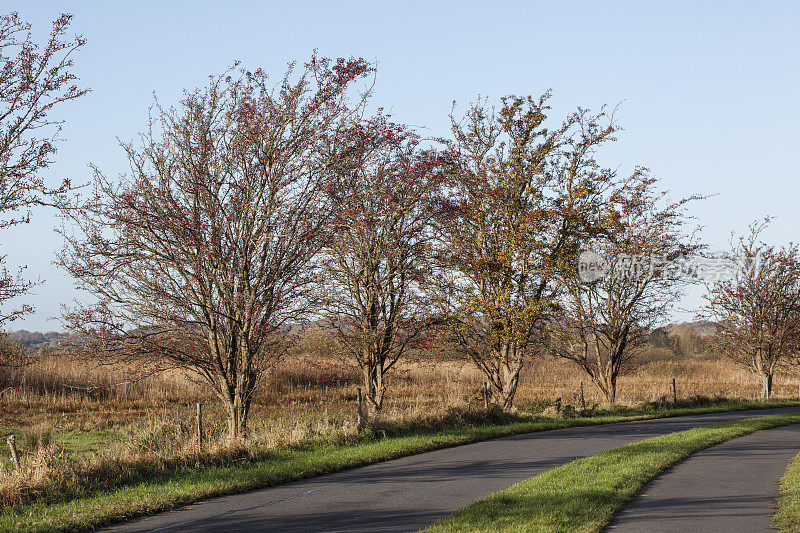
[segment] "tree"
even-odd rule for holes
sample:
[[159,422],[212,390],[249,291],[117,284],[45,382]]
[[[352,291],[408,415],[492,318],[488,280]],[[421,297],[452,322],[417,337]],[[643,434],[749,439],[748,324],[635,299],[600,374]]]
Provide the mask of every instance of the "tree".
[[432,311],[428,294],[432,235],[431,224],[437,209],[437,203],[450,163],[449,153],[431,147],[423,148],[421,138],[406,127],[390,123],[384,115],[352,124],[335,148],[337,165],[332,171],[328,189],[331,202],[339,208],[336,230],[325,254],[328,316],[343,345],[361,369],[367,404],[373,412],[381,409],[386,387],[385,375],[419,338],[420,334],[431,324]]
[[615,177],[612,171],[601,169],[594,157],[597,148],[613,138],[616,128],[612,115],[602,112],[594,116],[582,108],[568,116],[560,126],[549,130],[545,125],[549,93],[537,98],[506,97],[498,113],[480,101],[471,107],[461,121],[453,120],[453,132],[462,162],[454,176],[442,226],[442,259],[451,272],[442,297],[452,322],[455,340],[484,374],[490,385],[493,402],[502,409],[511,408],[526,355],[544,349],[538,344],[540,328],[548,320],[559,292],[558,272],[576,256],[580,244],[598,231],[596,221],[602,208],[603,194]]
[[362,59],[332,61],[314,56],[296,77],[292,65],[279,84],[273,85],[262,70],[212,78],[208,88],[187,93],[177,109],[158,106],[140,146],[123,144],[131,169],[117,184],[96,170],[93,195],[83,201],[72,216],[77,230],[69,235],[59,263],[77,279],[81,287],[98,298],[96,305],[81,306],[65,314],[67,325],[84,335],[94,353],[115,358],[124,357],[194,370],[213,390],[225,408],[230,439],[246,436],[246,420],[257,384],[269,364],[284,352],[290,328],[306,314],[317,273],[309,266],[327,238],[330,208],[322,187],[327,170],[333,163],[324,157],[324,146],[330,136],[353,111],[347,102],[352,87],[372,70]]
[[[701,247],[686,229],[685,204],[698,197],[687,198],[663,205],[666,193],[656,191],[656,179],[647,176],[645,169],[637,169],[633,176],[614,191],[609,201],[604,233],[585,244],[587,248],[581,256],[583,262],[576,261],[564,276],[564,293],[549,329],[548,349],[555,355],[575,362],[598,387],[607,402],[612,403],[616,400],[617,379],[624,365],[635,356],[639,347],[647,341],[650,331],[667,317],[672,305],[681,296],[681,289],[690,279],[690,273],[681,268],[681,263]],[[580,267],[588,267],[593,259],[603,271],[580,271]]]
[[[40,173],[52,163],[62,123],[50,115],[53,109],[65,102],[79,98],[89,90],[76,85],[77,78],[73,71],[73,54],[86,43],[82,36],[67,38],[67,32],[73,15],[62,14],[53,23],[52,30],[42,47],[33,41],[30,33],[31,25],[21,19],[17,12],[0,16],[0,229],[28,222],[30,218],[30,208],[36,205],[61,205],[64,194],[71,188],[68,179],[55,188],[47,187]],[[22,279],[21,273],[11,273],[3,266],[6,256],[0,256],[0,305],[26,292],[34,283]],[[23,305],[17,309],[0,309],[0,328],[32,310],[31,306]]]
[[707,284],[706,304],[700,316],[716,323],[715,343],[724,354],[748,368],[762,379],[762,398],[771,398],[774,374],[782,366],[793,361],[800,349],[800,250],[794,243],[783,247],[768,246],[758,239],[768,220],[751,224],[748,234],[739,238],[737,244],[732,244],[732,254],[739,267],[734,276]]

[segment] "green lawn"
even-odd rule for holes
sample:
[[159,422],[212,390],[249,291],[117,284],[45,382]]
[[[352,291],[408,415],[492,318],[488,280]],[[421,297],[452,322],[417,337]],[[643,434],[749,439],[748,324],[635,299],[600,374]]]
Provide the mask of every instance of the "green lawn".
[[[110,442],[119,438],[119,434],[112,430],[105,429],[101,430],[83,431],[77,430],[61,431],[55,430],[45,434],[45,438],[55,440],[66,453],[79,454],[94,451],[102,448]],[[10,471],[12,467],[9,463],[10,453],[5,441],[8,435],[15,434],[18,449],[23,453],[35,451],[39,444],[39,431],[32,431],[27,428],[12,428],[0,427],[0,433],[3,437],[0,447],[0,471]]]
[[[199,469],[182,468],[121,486],[89,480],[84,485],[51,491],[35,504],[2,508],[0,503],[0,530],[59,531],[96,527],[130,517],[161,511],[204,498],[269,486],[431,450],[459,445],[497,437],[542,430],[682,415],[757,408],[766,406],[757,402],[719,404],[712,406],[614,412],[588,418],[552,419],[530,416],[520,416],[510,423],[443,428],[435,431],[421,431],[402,436],[364,440],[348,444],[314,444],[303,448],[267,450],[255,460],[228,466]],[[749,427],[747,422],[730,430],[720,429],[720,434],[730,435]],[[776,402],[768,405],[774,407],[799,404],[795,402]]]
[[[699,450],[758,431],[781,426],[800,423],[800,414],[763,417],[693,429],[629,444],[555,468],[477,502],[425,529],[428,533],[450,531],[526,531],[549,532],[572,531],[589,532],[600,531],[645,485],[665,469]],[[792,475],[793,491],[791,503],[796,523],[797,511],[800,507],[800,464],[796,463]]]
[[788,532],[800,532],[800,453],[790,463],[785,474],[780,481],[780,496],[777,502],[777,510],[774,517],[774,521],[779,527],[781,531]]

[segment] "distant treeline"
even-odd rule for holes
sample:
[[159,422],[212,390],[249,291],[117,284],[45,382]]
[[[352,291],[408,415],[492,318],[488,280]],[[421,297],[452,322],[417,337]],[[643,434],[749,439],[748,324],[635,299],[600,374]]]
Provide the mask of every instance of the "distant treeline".
[[[648,337],[648,343],[656,348],[664,348],[670,350],[677,356],[686,357],[708,354],[712,349],[710,337],[714,332],[714,324],[706,321],[696,321],[671,324],[654,329]],[[61,332],[47,332],[29,331],[24,329],[5,333],[5,340],[22,348],[25,353],[36,354],[50,351],[54,352],[65,343],[73,334]]]
[[38,353],[60,346],[64,341],[70,337],[70,333],[54,332],[48,332],[44,333],[36,331],[19,330],[8,332],[4,335],[6,341],[16,345],[21,346],[26,353]]
[[706,321],[697,321],[670,325],[654,329],[648,337],[648,343],[657,348],[667,348],[677,356],[686,357],[709,354],[713,349],[710,337],[714,334],[714,324]]

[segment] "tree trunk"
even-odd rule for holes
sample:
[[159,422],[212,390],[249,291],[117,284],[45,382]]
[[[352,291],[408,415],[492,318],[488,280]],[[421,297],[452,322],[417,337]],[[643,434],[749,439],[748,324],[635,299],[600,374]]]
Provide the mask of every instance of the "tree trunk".
[[610,404],[614,404],[616,402],[617,384],[617,376],[613,373],[609,380],[609,389],[608,400]]
[[611,373],[600,372],[596,375],[592,375],[594,381],[600,391],[603,395],[605,402],[610,405],[614,404],[616,400],[617,376]]
[[773,375],[769,373],[765,373],[763,377],[762,390],[762,396],[765,401],[771,399],[772,395],[773,379]]
[[365,397],[369,415],[374,415],[382,409],[382,403],[386,388],[383,378],[383,374],[379,368],[366,366],[363,370]]
[[506,365],[504,365],[501,372],[501,388],[498,392],[497,405],[504,411],[508,410],[512,407],[519,381],[520,368],[511,368]]
[[498,360],[497,370],[495,375],[487,375],[492,388],[492,402],[502,410],[507,411],[513,407],[513,403],[518,386],[521,369],[523,365],[523,361],[522,357],[517,358],[515,346],[505,346],[496,356]]
[[243,439],[247,437],[247,419],[249,412],[249,401],[244,399],[245,394],[241,390],[236,390],[232,394],[223,396],[223,402],[225,410],[227,426],[227,436],[228,440],[233,441]]

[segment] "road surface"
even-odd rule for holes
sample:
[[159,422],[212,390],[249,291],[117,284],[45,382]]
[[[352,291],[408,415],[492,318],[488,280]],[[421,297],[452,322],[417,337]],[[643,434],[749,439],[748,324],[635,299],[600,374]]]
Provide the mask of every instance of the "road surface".
[[778,481],[793,456],[800,452],[800,424],[763,431],[720,444],[697,453],[666,471],[651,483],[617,516],[608,530],[614,532],[740,532],[770,531],[775,499],[778,495]]
[[108,530],[119,532],[257,531],[306,532],[330,531],[367,532],[411,531],[418,530],[472,502],[554,467],[628,443],[700,426],[765,415],[798,412],[800,407],[699,415],[564,429],[520,435],[430,452],[242,494],[211,499],[180,509],[125,523]]

